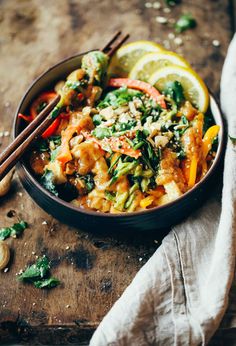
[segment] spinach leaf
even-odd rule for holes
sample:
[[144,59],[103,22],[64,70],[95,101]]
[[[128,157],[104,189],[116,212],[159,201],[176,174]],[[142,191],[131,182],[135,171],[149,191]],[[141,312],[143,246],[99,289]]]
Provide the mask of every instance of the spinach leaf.
[[37,288],[51,288],[55,287],[60,284],[60,282],[57,278],[51,277],[50,278],[44,279],[38,281],[34,281],[34,286]]
[[108,128],[96,127],[98,128],[96,128],[92,131],[92,135],[99,139],[101,139],[108,138],[112,136],[112,133],[110,129]]
[[180,82],[176,81],[172,82],[168,82],[166,86],[166,89],[164,90],[164,94],[168,96],[172,99],[178,104],[176,105],[180,105],[185,98],[184,95],[183,88]]
[[42,185],[44,187],[50,192],[55,195],[58,196],[58,192],[54,183],[53,182],[53,172],[47,169],[46,168],[44,175],[40,178],[40,182]]
[[115,130],[118,131],[126,131],[132,129],[135,125],[136,127],[137,121],[135,120],[131,120],[126,123],[116,123],[115,126]]
[[45,276],[48,272],[50,268],[50,264],[48,258],[45,256],[43,256],[36,261],[36,263],[26,268],[26,270],[18,277],[20,281],[21,280],[28,280],[35,279],[44,278]]
[[3,240],[11,236],[11,237],[15,238],[21,235],[24,230],[28,227],[27,223],[24,221],[20,221],[19,223],[15,223],[13,226],[0,229],[0,240]]
[[188,29],[196,27],[197,23],[195,19],[193,18],[191,14],[183,14],[178,20],[175,25],[175,29],[177,33],[180,33]]

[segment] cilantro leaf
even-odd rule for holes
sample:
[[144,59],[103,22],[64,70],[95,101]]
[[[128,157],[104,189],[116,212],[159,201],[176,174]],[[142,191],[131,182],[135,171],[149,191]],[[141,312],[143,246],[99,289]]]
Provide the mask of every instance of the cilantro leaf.
[[105,108],[109,106],[118,107],[123,105],[128,104],[128,102],[132,101],[134,97],[139,98],[143,95],[140,91],[132,90],[134,89],[129,89],[126,87],[122,87],[120,88],[110,92],[105,96],[104,100],[99,103],[98,106],[100,108]]
[[37,288],[51,288],[55,287],[60,284],[60,281],[58,279],[54,277],[51,277],[49,278],[36,281],[34,281],[34,286]]
[[164,90],[164,94],[168,96],[174,100],[177,104],[178,105],[180,105],[183,100],[184,102],[185,97],[184,96],[183,88],[180,82],[176,81],[172,82],[168,82],[166,86],[166,89]]
[[50,264],[48,258],[45,256],[43,256],[36,261],[36,263],[30,266],[19,276],[19,280],[27,280],[31,281],[31,279],[40,278],[44,278],[45,276],[48,272],[50,268]]
[[178,20],[175,25],[175,29],[177,33],[180,33],[188,29],[196,27],[197,23],[195,19],[193,18],[191,14],[183,14]]
[[108,128],[96,127],[98,128],[96,128],[92,131],[92,135],[99,139],[101,139],[108,138],[112,136],[112,133],[110,129]]
[[4,240],[9,237],[11,236],[11,237],[15,238],[21,235],[24,230],[28,227],[27,223],[24,221],[20,221],[19,223],[15,223],[13,226],[9,227],[1,228],[0,231],[0,240]]
[[50,192],[55,195],[58,196],[58,192],[54,183],[53,182],[53,172],[47,169],[46,168],[44,175],[40,178],[40,182],[42,185],[44,187]]

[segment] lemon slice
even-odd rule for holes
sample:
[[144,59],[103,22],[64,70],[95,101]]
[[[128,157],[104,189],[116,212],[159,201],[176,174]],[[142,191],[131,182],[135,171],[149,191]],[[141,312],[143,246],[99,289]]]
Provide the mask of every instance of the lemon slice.
[[133,42],[127,44],[118,49],[115,55],[113,56],[109,65],[108,73],[118,75],[121,77],[126,77],[136,62],[143,56],[148,53],[153,52],[159,52],[165,49],[162,46],[154,42],[142,40]]
[[180,82],[184,90],[184,94],[186,99],[190,101],[194,106],[198,108],[198,110],[202,112],[206,112],[209,102],[209,97],[208,90],[202,79],[200,77],[195,71],[188,67],[185,67],[174,65],[170,66],[167,66],[155,72],[149,79],[149,83],[157,88],[161,92],[165,90],[168,82],[172,82],[176,81]]
[[131,70],[128,76],[132,79],[136,79],[145,81],[149,81],[148,80],[152,74],[161,68],[171,65],[178,65],[186,67],[190,66],[188,62],[183,58],[177,54],[173,52],[165,51],[161,51],[157,53],[150,53],[146,54],[141,58],[139,59],[135,65]]

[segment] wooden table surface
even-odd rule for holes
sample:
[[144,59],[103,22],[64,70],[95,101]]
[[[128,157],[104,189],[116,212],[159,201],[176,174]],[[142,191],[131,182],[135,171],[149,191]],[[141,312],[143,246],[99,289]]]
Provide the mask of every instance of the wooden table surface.
[[[8,226],[15,222],[15,217],[9,217],[9,210],[15,210],[18,216],[30,224],[21,239],[6,239],[11,248],[11,262],[8,272],[0,272],[0,344],[15,342],[22,344],[86,344],[96,327],[142,266],[158,247],[158,240],[162,237],[157,233],[123,237],[106,234],[96,235],[71,228],[60,223],[38,207],[23,189],[16,175],[10,194],[0,200],[0,226]],[[106,0],[60,0],[54,1],[40,0],[0,0],[0,7],[0,111],[1,117],[0,132],[11,131],[14,113],[18,104],[26,89],[34,78],[61,59],[76,53],[103,46],[115,31],[119,29],[131,33],[131,40],[148,39],[164,44],[166,48],[172,49],[186,57],[205,80],[211,90],[218,94],[222,64],[234,29],[233,2],[226,0],[183,0],[168,13],[164,0],[160,1],[162,8],[149,8],[153,1],[133,0],[110,1]],[[46,254],[52,261],[52,273],[62,281],[61,286],[48,291],[39,289],[20,283],[16,280],[16,273],[41,254]],[[173,22],[182,13],[192,13],[198,23],[197,28],[178,35],[183,41],[183,45],[178,45],[169,34],[173,32],[172,24],[159,24],[155,17],[163,16]],[[0,140],[3,149],[10,141],[10,137],[6,134]],[[219,41],[220,46],[214,46],[213,40]]]

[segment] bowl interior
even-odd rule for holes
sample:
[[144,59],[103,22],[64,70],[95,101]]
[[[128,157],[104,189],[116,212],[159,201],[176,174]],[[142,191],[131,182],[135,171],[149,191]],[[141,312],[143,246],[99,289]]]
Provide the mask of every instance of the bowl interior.
[[[179,200],[188,196],[195,189],[202,185],[208,178],[216,167],[220,160],[221,155],[223,151],[223,147],[224,125],[220,109],[213,95],[210,93],[210,103],[209,108],[212,114],[216,124],[220,125],[219,140],[218,148],[215,159],[212,165],[203,179],[199,182],[190,190],[174,201],[170,202],[163,206],[153,208],[148,210],[126,214],[123,213],[117,214],[98,213],[94,211],[83,210],[76,207],[70,203],[63,200],[51,194],[41,186],[30,170],[27,164],[26,164],[22,158],[21,164],[29,178],[42,192],[58,202],[69,208],[76,210],[80,212],[92,215],[105,215],[108,217],[114,215],[117,217],[121,216],[130,217],[134,215],[151,212],[158,209],[166,208],[171,204],[178,203]],[[33,99],[41,92],[48,89],[56,83],[57,81],[62,80],[72,71],[80,66],[82,57],[86,53],[71,57],[55,65],[43,74],[37,78],[29,88],[25,94],[16,113],[14,123],[14,138],[22,131],[23,125],[17,117],[18,113],[25,113]]]

